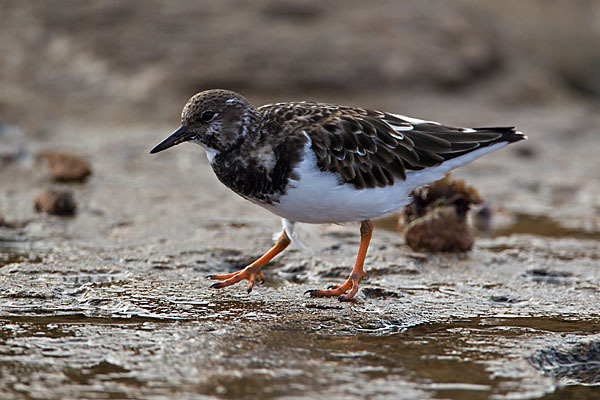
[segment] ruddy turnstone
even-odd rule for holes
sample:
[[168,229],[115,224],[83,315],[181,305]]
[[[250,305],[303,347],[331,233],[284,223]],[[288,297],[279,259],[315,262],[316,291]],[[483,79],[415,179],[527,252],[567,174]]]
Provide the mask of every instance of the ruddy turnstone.
[[284,229],[275,245],[259,259],[237,272],[212,275],[208,278],[221,280],[210,287],[222,288],[247,279],[249,293],[257,282],[264,279],[262,268],[292,242],[294,222],[318,224],[359,221],[361,238],[357,259],[349,277],[343,284],[325,290],[306,291],[313,297],[337,296],[342,301],[352,300],[365,273],[363,265],[373,230],[372,218],[394,211],[410,202],[409,195],[413,189],[443,178],[447,172],[506,145],[527,138],[512,127],[458,128],[396,114],[360,108],[309,102],[289,102],[266,105],[256,108],[237,92],[219,89],[200,92],[191,98],[182,110],[182,126],[150,151],[156,153],[187,141],[195,142],[204,148],[213,170],[220,181],[239,195],[281,217]]

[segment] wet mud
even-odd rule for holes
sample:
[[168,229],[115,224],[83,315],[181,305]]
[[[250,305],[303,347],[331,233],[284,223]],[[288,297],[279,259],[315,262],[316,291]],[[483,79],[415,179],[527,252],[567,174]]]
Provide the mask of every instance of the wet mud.
[[[597,309],[599,294],[597,262],[586,264],[584,253],[598,247],[591,243],[559,259],[548,254],[546,269],[529,269],[533,255],[540,251],[531,239],[529,251],[498,244],[508,238],[488,239],[471,256],[411,254],[380,244],[370,263],[378,265],[364,284],[356,302],[348,304],[301,296],[306,289],[341,280],[347,269],[327,261],[328,254],[315,256],[307,263],[305,253],[296,250],[276,261],[268,270],[267,282],[248,296],[242,286],[219,291],[210,290],[203,275],[215,269],[229,271],[245,264],[250,259],[234,249],[215,248],[171,254],[143,256],[147,251],[80,249],[73,258],[70,247],[44,247],[19,241],[3,247],[2,272],[3,293],[0,308],[0,387],[5,398],[186,398],[200,396],[223,399],[320,397],[345,398],[442,398],[446,399],[535,398],[555,392],[571,398],[592,398],[597,394],[600,333]],[[340,247],[351,247],[354,241],[349,234]],[[340,234],[322,235],[340,242]],[[394,253],[393,263],[384,257]],[[385,242],[396,237],[384,235]],[[482,264],[478,272],[472,264]]]

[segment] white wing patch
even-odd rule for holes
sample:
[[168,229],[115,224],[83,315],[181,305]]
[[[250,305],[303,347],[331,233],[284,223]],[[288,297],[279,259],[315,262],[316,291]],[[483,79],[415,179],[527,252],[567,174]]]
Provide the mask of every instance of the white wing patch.
[[430,124],[441,125],[440,123],[433,121],[425,120],[414,118],[399,114],[391,114],[390,112],[390,114],[411,124]]

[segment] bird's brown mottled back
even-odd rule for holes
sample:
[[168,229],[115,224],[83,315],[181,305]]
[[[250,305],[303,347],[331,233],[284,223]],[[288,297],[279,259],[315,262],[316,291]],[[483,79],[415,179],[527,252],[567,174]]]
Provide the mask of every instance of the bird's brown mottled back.
[[389,186],[398,180],[405,180],[407,171],[416,171],[431,167],[479,148],[503,141],[521,140],[522,135],[517,135],[514,128],[487,128],[473,129],[448,127],[432,122],[413,123],[392,114],[359,108],[338,106],[320,103],[299,102],[295,103],[281,103],[260,107],[259,111],[266,117],[289,132],[301,131],[310,137],[319,167],[322,171],[338,173],[343,183],[351,183],[358,189]]

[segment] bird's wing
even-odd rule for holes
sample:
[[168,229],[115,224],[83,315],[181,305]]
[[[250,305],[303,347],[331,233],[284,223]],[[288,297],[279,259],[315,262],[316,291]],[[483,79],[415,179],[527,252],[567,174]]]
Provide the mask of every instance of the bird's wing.
[[382,112],[357,108],[318,104],[304,103],[306,109],[302,117],[305,121],[305,132],[310,138],[312,142],[311,146],[317,158],[318,166],[321,170],[337,173],[344,182],[351,183],[358,189],[393,185],[396,180],[405,180],[407,171],[416,171],[442,164],[445,161],[495,143],[522,140],[524,136],[511,127],[487,128],[460,128],[445,126],[438,123]]

